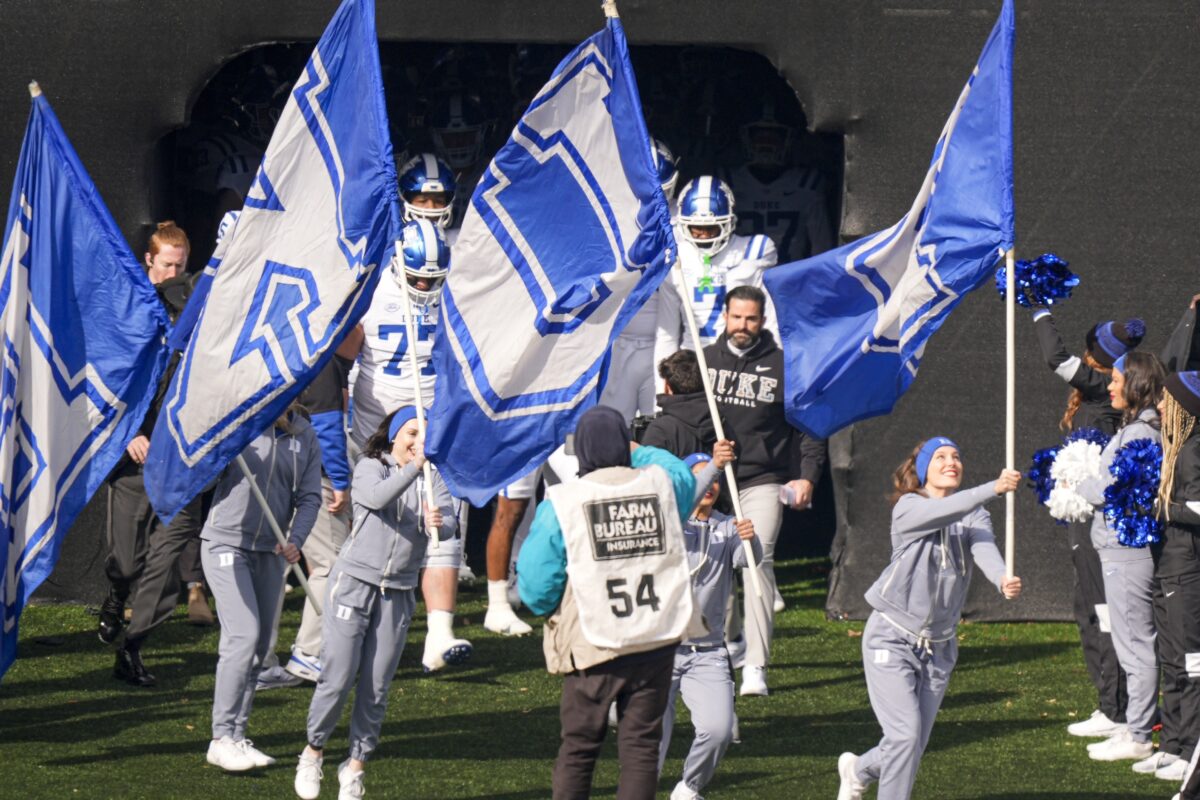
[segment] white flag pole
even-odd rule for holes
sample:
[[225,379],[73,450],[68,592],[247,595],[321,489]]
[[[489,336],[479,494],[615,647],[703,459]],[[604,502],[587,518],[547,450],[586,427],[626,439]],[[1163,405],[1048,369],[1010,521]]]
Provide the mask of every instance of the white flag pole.
[[[1015,250],[1011,248],[1005,253],[1006,267],[1006,402],[1005,457],[1006,469],[1015,470],[1015,421],[1016,387],[1015,320]],[[1015,492],[1008,492],[1005,496],[1005,549],[1006,577],[1014,578],[1015,540]]]
[[[672,283],[681,297],[682,311],[697,359],[709,411],[718,441],[726,438],[718,411],[706,362],[691,304],[692,291],[682,270],[681,261],[677,259],[672,269],[673,276],[678,279]],[[741,540],[749,566],[748,571],[753,589],[758,599],[764,597],[759,570],[749,540]],[[736,519],[740,520],[745,518],[742,511],[739,493],[732,463],[727,463],[724,468],[724,472],[734,508]]]
[[[239,453],[235,460],[248,483],[251,490],[281,547],[285,547],[289,544],[278,522],[274,516],[267,502],[243,456]],[[312,604],[318,615],[322,614],[322,609],[319,601],[310,589],[306,577],[298,562],[290,565],[301,587],[304,591],[308,602]]]
[[[413,316],[413,309],[407,275],[401,263],[402,242],[397,241],[394,265],[399,268],[399,275],[405,303],[405,322],[408,341],[408,351],[409,365],[413,386],[419,434],[424,442],[426,429],[425,412],[417,359],[417,326]],[[426,459],[422,466],[425,488],[425,501],[429,507],[435,507],[431,465]],[[431,539],[430,549],[436,551],[440,549],[440,537],[438,531],[425,530]]]

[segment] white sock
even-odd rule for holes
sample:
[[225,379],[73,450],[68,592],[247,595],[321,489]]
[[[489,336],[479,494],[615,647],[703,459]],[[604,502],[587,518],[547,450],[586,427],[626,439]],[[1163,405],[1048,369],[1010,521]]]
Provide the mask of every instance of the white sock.
[[507,595],[508,583],[504,580],[488,580],[488,603],[489,609],[507,609],[512,610]]
[[454,639],[453,626],[453,621],[454,617],[453,612],[440,610],[432,610],[427,613],[428,638],[439,638]]

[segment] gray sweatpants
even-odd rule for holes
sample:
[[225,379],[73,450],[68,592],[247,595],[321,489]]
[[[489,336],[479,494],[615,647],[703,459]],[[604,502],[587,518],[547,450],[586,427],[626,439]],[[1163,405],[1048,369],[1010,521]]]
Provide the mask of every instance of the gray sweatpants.
[[883,737],[877,746],[858,758],[857,778],[863,783],[878,782],[877,800],[907,800],[910,796],[920,762],[957,658],[957,639],[932,643],[930,652],[918,646],[914,637],[894,627],[877,611],[871,614],[865,626],[862,643],[864,670],[872,708],[883,730]]
[[[320,599],[325,597],[327,580],[342,546],[349,534],[351,526],[351,507],[349,502],[341,513],[334,515],[327,510],[327,506],[332,500],[332,487],[327,477],[322,477],[322,504],[316,521],[303,547],[303,554],[309,570],[307,578],[312,595]],[[305,602],[301,622],[295,641],[295,646],[308,656],[317,657],[321,647],[322,619],[311,603]]]
[[756,597],[750,577],[744,574],[742,583],[744,595],[745,619],[744,630],[747,646],[745,660],[746,665],[765,667],[769,664],[775,612],[776,579],[774,572],[774,551],[781,527],[784,507],[779,500],[779,483],[742,489],[740,496],[743,514],[754,523],[755,532],[761,542],[763,554],[759,572],[762,579],[762,598]]
[[377,746],[387,704],[389,686],[396,672],[415,608],[415,589],[381,589],[344,573],[336,565],[330,577],[323,620],[322,671],[311,701],[307,723],[308,742],[315,750],[324,748],[340,717],[351,688],[357,687],[349,728],[350,758],[366,761]]
[[1156,633],[1153,602],[1154,562],[1147,551],[1146,557],[1133,560],[1105,560],[1101,552],[1103,579],[1109,614],[1112,641],[1121,669],[1126,673],[1128,697],[1126,719],[1132,738],[1139,742],[1149,742],[1158,700],[1158,664],[1156,656]]
[[693,791],[699,793],[708,785],[731,741],[734,716],[734,688],[728,651],[723,647],[693,652],[688,646],[680,646],[676,652],[666,711],[663,718],[663,731],[659,754],[659,771],[661,775],[670,742],[675,718],[676,698],[681,694],[690,712],[696,735],[685,760],[681,780]]
[[283,557],[272,552],[246,550],[229,545],[203,540],[201,555],[205,575],[217,606],[221,627],[213,706],[212,734],[214,739],[227,735],[236,740],[244,738],[253,700],[257,678],[270,647],[279,612],[281,594],[287,565]]

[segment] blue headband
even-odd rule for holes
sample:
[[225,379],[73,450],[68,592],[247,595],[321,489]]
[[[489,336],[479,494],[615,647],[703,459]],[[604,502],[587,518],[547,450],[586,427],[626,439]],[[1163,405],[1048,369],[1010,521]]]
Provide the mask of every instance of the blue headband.
[[920,485],[925,485],[927,471],[932,457],[937,449],[948,446],[958,450],[958,446],[949,438],[941,436],[935,436],[926,441],[921,447],[916,458],[916,472]]
[[707,463],[712,461],[711,455],[702,452],[698,452],[689,455],[684,458],[684,462],[689,468],[693,468],[696,464],[703,463]]
[[404,406],[396,411],[389,426],[389,441],[395,441],[397,435],[404,424],[411,420],[416,419],[417,413],[414,406]]

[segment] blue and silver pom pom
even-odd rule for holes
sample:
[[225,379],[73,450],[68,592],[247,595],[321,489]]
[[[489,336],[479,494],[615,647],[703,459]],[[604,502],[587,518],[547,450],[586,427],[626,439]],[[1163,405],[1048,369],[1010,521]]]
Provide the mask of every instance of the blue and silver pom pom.
[[[1069,263],[1052,253],[1045,253],[1033,261],[1021,260],[1016,262],[1014,272],[1014,280],[1016,292],[1016,302],[1025,307],[1050,306],[1071,296],[1072,290],[1080,284],[1080,278],[1068,269]],[[1002,266],[997,269],[995,277],[997,289],[1002,300],[1006,298],[1006,267]]]
[[1118,450],[1110,467],[1114,482],[1105,489],[1104,518],[1109,528],[1115,532],[1120,543],[1128,547],[1142,548],[1161,540],[1163,526],[1154,513],[1154,504],[1158,491],[1162,459],[1162,447],[1151,439],[1138,439],[1125,444]]

